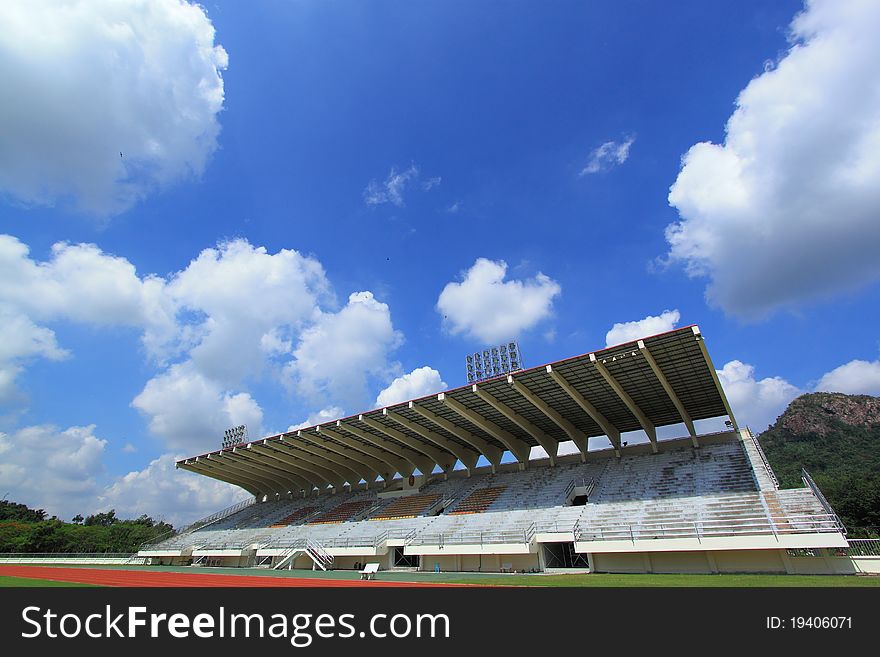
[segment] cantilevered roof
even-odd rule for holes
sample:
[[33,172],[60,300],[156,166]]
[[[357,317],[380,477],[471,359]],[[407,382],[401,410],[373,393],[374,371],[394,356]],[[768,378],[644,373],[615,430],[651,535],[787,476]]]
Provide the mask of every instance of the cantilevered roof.
[[523,463],[532,447],[542,446],[554,461],[559,442],[572,440],[586,459],[590,437],[607,436],[616,450],[620,449],[620,433],[643,429],[657,452],[656,427],[684,422],[697,446],[693,421],[727,415],[736,424],[697,325],[678,329],[436,394],[178,461],[176,466],[240,486],[256,495],[286,494],[384,479],[454,467],[458,461],[472,469],[480,456],[497,465],[506,450]]

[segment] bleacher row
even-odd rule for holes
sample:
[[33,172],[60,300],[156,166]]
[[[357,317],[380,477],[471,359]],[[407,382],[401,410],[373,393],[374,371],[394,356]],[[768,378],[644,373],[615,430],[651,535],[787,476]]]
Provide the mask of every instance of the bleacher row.
[[[809,490],[782,491],[768,490],[755,474],[756,463],[739,439],[706,445],[696,450],[686,445],[667,447],[659,453],[599,459],[585,463],[576,460],[550,465],[534,465],[523,471],[487,472],[467,477],[458,472],[445,479],[439,475],[409,495],[379,498],[376,491],[331,494],[257,503],[191,533],[177,536],[156,547],[172,550],[189,546],[238,547],[254,544],[284,546],[306,539],[326,545],[367,545],[381,536],[407,535],[414,544],[429,542],[437,536],[474,535],[486,532],[517,534],[534,525],[541,531],[571,531],[577,524],[587,537],[615,531],[622,525],[651,527],[689,523],[709,527],[734,518],[821,514],[822,508]],[[592,484],[588,504],[570,507],[565,495],[572,485]]]

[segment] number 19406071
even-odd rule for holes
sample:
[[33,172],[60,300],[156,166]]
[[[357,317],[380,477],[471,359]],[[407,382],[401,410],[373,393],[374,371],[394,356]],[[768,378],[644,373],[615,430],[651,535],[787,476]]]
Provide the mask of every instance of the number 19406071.
[[852,617],[846,616],[794,616],[785,618],[776,616],[768,616],[766,619],[766,628],[771,630],[782,629],[852,629]]

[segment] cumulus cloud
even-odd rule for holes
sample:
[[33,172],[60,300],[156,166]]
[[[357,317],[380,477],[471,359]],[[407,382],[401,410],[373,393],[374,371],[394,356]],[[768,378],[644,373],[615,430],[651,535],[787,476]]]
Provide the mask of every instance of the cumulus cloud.
[[170,447],[190,452],[195,451],[205,452],[216,448],[226,428],[244,423],[255,436],[261,435],[263,413],[258,403],[246,392],[233,392],[225,389],[215,381],[204,376],[189,362],[172,365],[168,370],[149,380],[141,393],[134,398],[131,405],[147,417],[151,433],[159,437]]
[[241,239],[229,241],[202,251],[185,269],[167,276],[140,275],[128,260],[104,253],[96,245],[58,243],[45,262],[32,258],[26,245],[13,237],[0,235],[0,402],[7,405],[20,397],[15,380],[30,361],[38,358],[60,360],[69,355],[51,327],[53,322],[66,321],[92,326],[124,326],[140,333],[147,359],[159,369],[132,403],[147,418],[151,431],[173,449],[201,449],[211,445],[228,425],[244,423],[256,434],[261,431],[262,409],[246,390],[248,383],[268,373],[288,381],[292,376],[295,390],[324,405],[366,405],[375,397],[370,392],[400,373],[398,365],[389,355],[402,341],[402,335],[392,327],[390,309],[367,292],[354,293],[343,308],[336,310],[336,296],[319,261],[286,248],[272,254]]
[[407,188],[419,183],[419,187],[424,191],[428,191],[440,184],[441,177],[433,177],[420,181],[420,170],[415,164],[411,164],[407,169],[400,171],[393,165],[387,178],[382,182],[374,179],[369,182],[363,193],[364,202],[368,205],[373,206],[389,203],[398,207],[404,207],[404,194]]
[[215,30],[202,7],[183,0],[69,0],[62,2],[8,0],[0,4],[0,52],[0,73],[6,97],[0,108],[0,191],[24,205],[51,205],[67,201],[80,211],[104,217],[124,211],[153,191],[182,179],[201,174],[215,149],[220,128],[217,116],[223,107],[224,93],[221,71],[227,67],[227,53],[215,41]]
[[678,310],[666,310],[658,316],[648,316],[640,320],[622,323],[615,323],[606,335],[606,346],[613,346],[673,330],[681,318]]
[[108,476],[104,463],[108,441],[95,435],[95,425],[72,427],[62,430],[50,425],[39,425],[22,428],[8,434],[0,432],[0,490],[11,499],[68,520],[77,514],[86,515],[115,508],[119,517],[135,517],[145,514],[180,526],[247,497],[247,493],[240,488],[175,468],[176,456],[165,454],[154,460],[144,470],[131,472],[116,478]]
[[300,423],[288,427],[287,431],[290,432],[314,426],[339,419],[344,416],[344,410],[338,406],[332,406],[323,408],[316,412],[310,414],[306,420]]
[[722,144],[696,143],[683,157],[681,170],[669,193],[669,203],[677,209],[681,219],[666,228],[669,262],[680,263],[691,276],[709,277],[706,299],[731,314],[752,318],[764,316],[774,310],[822,298],[872,282],[880,276],[880,223],[877,219],[880,208],[880,80],[880,41],[875,37],[880,26],[880,4],[868,1],[812,0],[790,25],[791,46],[776,64],[752,80],[739,95]]
[[104,471],[103,458],[107,441],[94,435],[95,425],[76,427],[60,430],[49,424],[22,428],[8,434],[0,432],[0,489],[12,499],[25,502],[32,507],[42,508],[67,520],[78,513],[93,509],[96,495],[100,492],[99,479]]
[[241,488],[200,475],[175,468],[175,463],[178,458],[171,454],[165,454],[151,461],[143,470],[130,472],[118,478],[101,491],[97,501],[100,509],[107,510],[115,508],[119,517],[137,517],[143,514],[171,523],[178,528],[249,497],[248,493]]
[[630,149],[635,141],[635,136],[630,136],[620,141],[609,141],[605,142],[593,150],[590,155],[589,161],[580,173],[580,176],[595,174],[623,164],[628,158]]
[[485,344],[495,343],[514,338],[551,316],[553,299],[561,293],[561,287],[557,282],[540,272],[535,277],[525,280],[506,280],[507,262],[479,258],[470,269],[463,273],[462,282],[450,282],[443,288],[436,305],[437,311],[442,315],[444,324],[452,335],[462,334],[475,338]]
[[853,360],[824,374],[816,385],[816,391],[831,392],[838,392],[848,394],[859,394],[880,396],[880,361]]
[[61,360],[70,354],[58,342],[56,333],[44,323],[63,320],[100,326],[126,326],[139,327],[152,334],[158,335],[169,332],[174,325],[173,303],[164,296],[164,282],[154,277],[139,278],[134,267],[125,259],[107,255],[94,245],[58,243],[52,247],[51,257],[44,262],[31,259],[27,246],[12,236],[0,234],[0,404],[7,403],[18,396],[15,380],[25,363],[37,358]]
[[178,319],[177,330],[170,342],[151,334],[147,336],[148,343],[156,352],[188,350],[190,358],[199,371],[212,378],[230,384],[259,372],[265,359],[290,352],[290,336],[315,317],[321,303],[333,303],[334,295],[320,263],[293,250],[283,249],[273,255],[241,238],[204,250],[182,271],[173,276],[167,286],[167,294],[178,314],[192,316],[188,322]]
[[724,365],[722,369],[717,371],[718,375],[734,414],[739,424],[745,426],[750,426],[755,433],[765,430],[785,409],[792,400],[804,392],[781,377],[768,377],[759,380],[755,378],[755,367],[737,360],[732,360]]
[[447,384],[443,382],[438,371],[425,365],[395,379],[391,384],[380,392],[376,400],[376,406],[382,407],[440,392],[447,388]]
[[348,302],[339,312],[322,313],[313,324],[303,331],[293,353],[294,359],[287,365],[287,371],[294,389],[311,401],[334,401],[348,408],[362,406],[371,398],[369,391],[371,381],[386,380],[398,372],[399,364],[390,360],[390,353],[402,343],[403,335],[393,327],[389,306],[375,299],[371,292],[358,292],[350,295]]

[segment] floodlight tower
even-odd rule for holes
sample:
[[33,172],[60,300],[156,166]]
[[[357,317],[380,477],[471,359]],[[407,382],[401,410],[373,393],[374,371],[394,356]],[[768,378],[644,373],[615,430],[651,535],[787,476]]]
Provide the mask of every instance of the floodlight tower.
[[507,343],[485,349],[481,352],[475,352],[466,356],[466,368],[467,380],[469,384],[508,374],[523,369],[521,354],[517,341],[512,341]]
[[247,440],[247,426],[243,424],[232,427],[224,431],[224,436],[222,442],[222,448],[224,449],[245,443]]

